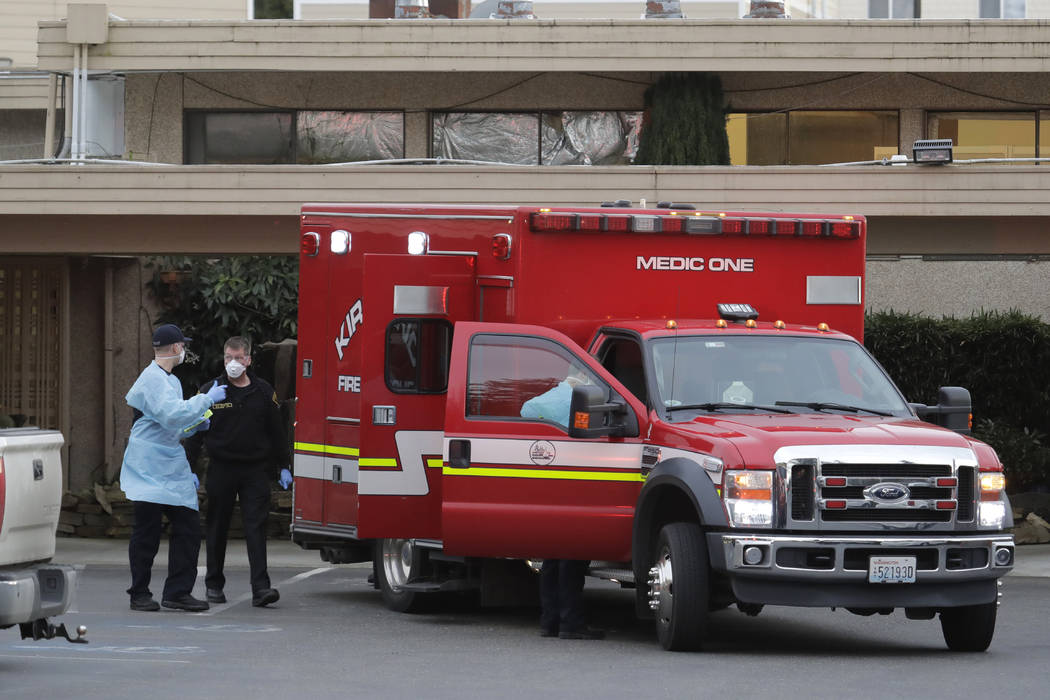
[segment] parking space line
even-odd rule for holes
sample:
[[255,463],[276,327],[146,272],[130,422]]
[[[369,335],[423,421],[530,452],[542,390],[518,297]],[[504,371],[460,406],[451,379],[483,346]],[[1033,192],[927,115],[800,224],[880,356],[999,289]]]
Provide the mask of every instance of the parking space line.
[[[211,604],[211,608],[207,611],[194,614],[198,616],[212,616],[242,602],[249,601],[252,597],[252,593],[248,592],[241,595],[223,604]],[[299,582],[315,575],[332,570],[335,567],[329,566],[324,566],[301,573],[284,580],[277,583],[275,587],[279,589]]]
[[154,663],[189,664],[192,661],[182,660],[158,659],[150,659],[139,657],[118,658],[100,657],[74,656],[57,656],[37,654],[6,654],[0,653],[0,658],[34,659],[90,661],[106,661],[113,662]]

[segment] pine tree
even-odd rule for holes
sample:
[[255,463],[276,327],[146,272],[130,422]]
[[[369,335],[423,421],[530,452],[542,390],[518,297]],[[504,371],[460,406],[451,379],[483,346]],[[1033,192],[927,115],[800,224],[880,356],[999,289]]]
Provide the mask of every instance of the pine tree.
[[666,73],[645,92],[646,111],[635,163],[661,165],[729,165],[729,149],[726,131],[721,82],[718,76],[705,73]]

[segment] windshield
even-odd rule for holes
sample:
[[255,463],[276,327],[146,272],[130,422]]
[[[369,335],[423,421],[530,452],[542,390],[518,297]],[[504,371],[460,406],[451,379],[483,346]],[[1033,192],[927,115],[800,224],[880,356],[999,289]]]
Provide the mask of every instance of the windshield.
[[696,412],[807,412],[814,411],[861,414],[910,415],[910,410],[891,381],[863,348],[853,341],[811,337],[758,335],[746,336],[684,336],[657,339],[650,343],[658,395],[656,403],[668,409],[672,417],[686,418]]

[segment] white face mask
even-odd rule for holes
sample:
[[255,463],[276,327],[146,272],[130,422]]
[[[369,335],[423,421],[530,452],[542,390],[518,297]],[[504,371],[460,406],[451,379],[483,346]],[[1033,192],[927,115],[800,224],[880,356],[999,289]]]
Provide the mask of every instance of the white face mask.
[[157,356],[156,359],[164,359],[177,358],[177,361],[175,362],[175,366],[182,364],[186,358],[186,351],[184,346],[178,355]]
[[186,355],[186,350],[183,348],[180,352],[178,356],[178,360],[175,365],[179,365],[181,364],[185,361]]
[[239,378],[244,372],[246,367],[234,359],[225,365],[226,372],[230,378],[235,379]]

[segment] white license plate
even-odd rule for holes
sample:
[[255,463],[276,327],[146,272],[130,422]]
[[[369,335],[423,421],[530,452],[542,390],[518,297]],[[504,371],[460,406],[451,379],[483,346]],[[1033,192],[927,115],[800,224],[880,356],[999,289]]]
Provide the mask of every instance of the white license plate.
[[914,583],[916,579],[916,557],[911,556],[903,557],[871,557],[869,561],[869,569],[868,582],[873,583]]

